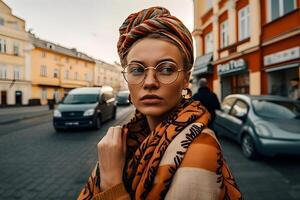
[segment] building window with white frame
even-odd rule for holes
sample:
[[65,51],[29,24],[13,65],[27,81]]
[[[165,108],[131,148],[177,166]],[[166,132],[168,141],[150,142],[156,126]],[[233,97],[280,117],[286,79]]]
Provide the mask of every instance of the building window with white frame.
[[21,78],[21,72],[20,67],[16,66],[14,69],[14,80],[20,80]]
[[0,17],[0,26],[4,26],[5,22],[4,18]]
[[7,79],[7,67],[4,65],[0,65],[0,79]]
[[6,40],[0,38],[0,53],[6,53]]
[[205,48],[205,54],[207,54],[213,52],[213,35],[211,31],[210,33],[206,34],[205,37],[205,46],[204,44]]
[[268,20],[269,22],[274,20],[296,9],[296,0],[268,0]]
[[222,22],[220,26],[221,44],[221,48],[227,47],[229,44],[229,40],[228,25],[228,20],[227,20],[223,22]]
[[43,100],[47,100],[47,88],[42,88],[41,95],[41,99]]
[[55,78],[59,78],[59,71],[56,67],[53,72],[53,77]]
[[65,70],[65,74],[64,78],[67,79],[69,79],[69,70]]
[[79,72],[75,72],[75,76],[74,74],[75,78],[74,76],[75,80],[79,80],[78,73]]
[[13,55],[18,56],[19,54],[19,44],[18,43],[14,43],[13,48]]
[[205,1],[205,5],[206,11],[207,11],[211,9],[212,9],[213,5],[213,1],[211,0],[207,0]]
[[86,72],[84,75],[84,80],[87,81],[88,81],[88,74]]
[[47,67],[44,65],[43,64],[40,68],[40,76],[42,77],[46,77],[47,75]]
[[238,11],[238,25],[239,37],[239,41],[243,40],[249,37],[250,37],[250,19],[249,12],[250,14],[250,9],[249,4]]

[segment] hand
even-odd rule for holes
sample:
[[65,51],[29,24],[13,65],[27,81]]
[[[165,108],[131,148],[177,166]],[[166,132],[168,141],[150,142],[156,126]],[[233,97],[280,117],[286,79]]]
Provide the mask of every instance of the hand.
[[110,127],[107,133],[101,140],[97,145],[99,165],[101,180],[100,184],[100,188],[104,191],[122,182],[123,170],[125,163],[126,147],[127,129],[122,132],[122,128],[119,126],[114,127]]

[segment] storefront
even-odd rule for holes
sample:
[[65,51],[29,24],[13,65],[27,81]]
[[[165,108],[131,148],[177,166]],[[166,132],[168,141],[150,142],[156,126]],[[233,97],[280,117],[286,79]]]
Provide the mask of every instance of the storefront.
[[221,64],[217,65],[217,71],[221,85],[221,97],[222,99],[228,95],[237,93],[244,94],[249,94],[249,74],[247,64],[244,58],[240,58]]
[[211,53],[200,56],[198,56],[195,61],[194,66],[192,73],[192,86],[191,88],[194,94],[198,89],[198,83],[201,77],[202,78],[206,78],[208,82],[208,86],[211,90],[212,89],[213,73],[213,66],[211,63],[213,59],[213,54]]
[[272,53],[264,56],[264,70],[267,75],[267,92],[268,94],[284,96],[296,99],[300,99],[300,88],[299,84],[300,68],[300,46],[296,46],[294,47]]

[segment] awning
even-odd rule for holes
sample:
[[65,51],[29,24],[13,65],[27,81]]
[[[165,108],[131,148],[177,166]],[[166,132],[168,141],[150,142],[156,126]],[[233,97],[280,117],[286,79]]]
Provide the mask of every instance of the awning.
[[194,70],[193,68],[192,75],[195,76],[201,74],[212,74],[213,72],[213,64],[212,66],[211,62],[213,58],[213,54],[211,53],[200,56],[198,56],[195,61],[194,66]]
[[267,72],[271,72],[276,71],[283,70],[291,68],[298,67],[300,66],[300,63],[294,63],[292,64],[280,65],[276,67],[269,68],[263,69]]

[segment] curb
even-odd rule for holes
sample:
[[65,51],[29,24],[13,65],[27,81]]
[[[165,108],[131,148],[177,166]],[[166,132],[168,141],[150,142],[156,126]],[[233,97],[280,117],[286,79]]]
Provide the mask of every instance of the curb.
[[0,122],[0,125],[4,125],[13,123],[24,120],[31,119],[44,116],[51,114],[52,112],[47,111],[49,112],[45,113],[44,113],[36,115],[30,116],[26,116],[19,118],[12,119],[5,121]]

